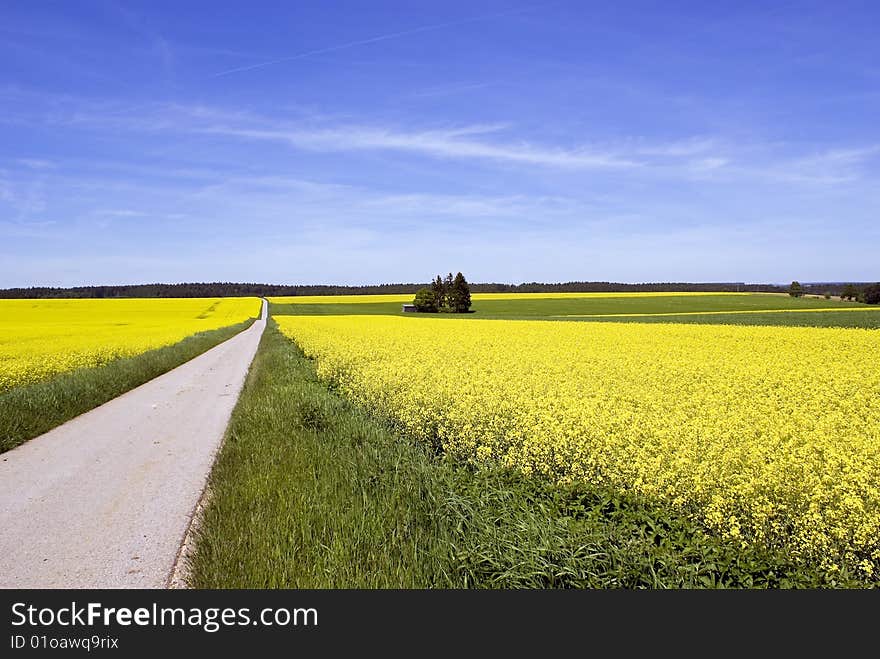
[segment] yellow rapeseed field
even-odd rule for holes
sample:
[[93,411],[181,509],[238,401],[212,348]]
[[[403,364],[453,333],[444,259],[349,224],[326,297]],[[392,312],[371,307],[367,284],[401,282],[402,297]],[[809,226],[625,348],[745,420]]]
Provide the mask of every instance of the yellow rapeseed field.
[[47,300],[0,300],[0,392],[78,368],[101,365],[118,358],[136,355],[149,350],[173,344],[192,334],[235,324],[259,315],[260,301],[256,298],[200,298],[196,299],[69,299]]
[[396,421],[402,428],[425,441],[440,442],[452,456],[476,464],[498,463],[563,482],[582,480],[637,492],[682,509],[732,541],[778,547],[805,559],[821,561],[828,569],[853,564],[869,577],[880,574],[880,330],[829,328],[474,320],[411,319],[386,316],[277,316],[279,327],[317,361],[318,374],[337,383],[344,393]]

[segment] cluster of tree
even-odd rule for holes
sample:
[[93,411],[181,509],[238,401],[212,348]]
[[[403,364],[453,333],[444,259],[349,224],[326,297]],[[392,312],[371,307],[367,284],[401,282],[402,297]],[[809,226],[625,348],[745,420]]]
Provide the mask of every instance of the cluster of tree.
[[841,298],[844,300],[857,300],[860,294],[860,290],[852,284],[847,284],[843,289],[841,293]]
[[467,313],[471,305],[471,294],[469,285],[462,273],[458,272],[454,278],[450,272],[444,280],[439,274],[429,287],[424,287],[417,291],[414,301],[414,305],[419,312],[436,312]]
[[[843,300],[857,301],[868,304],[880,304],[880,283],[870,284],[860,287],[851,284],[839,285],[837,292]],[[793,281],[788,289],[788,293],[793,297],[801,297],[809,292],[806,288],[797,281]],[[823,295],[827,299],[833,295],[831,290],[826,289]]]
[[861,292],[861,301],[867,304],[880,304],[880,283],[876,283],[864,287]]
[[[331,295],[386,294],[413,294],[423,287],[432,288],[434,284],[416,283],[400,283],[356,286],[326,285],[284,285],[253,283],[215,282],[211,283],[197,283],[90,286],[65,288],[57,287],[35,287],[0,289],[0,298],[43,298],[200,297]],[[470,291],[477,293],[490,292],[663,292],[790,292],[790,287],[768,284],[749,284],[733,282],[705,283],[664,282],[630,284],[626,283],[573,281],[560,283],[544,283],[534,282],[517,284],[489,283],[469,284]],[[811,283],[800,286],[804,294],[846,295],[848,299],[858,299],[871,286],[839,283]]]

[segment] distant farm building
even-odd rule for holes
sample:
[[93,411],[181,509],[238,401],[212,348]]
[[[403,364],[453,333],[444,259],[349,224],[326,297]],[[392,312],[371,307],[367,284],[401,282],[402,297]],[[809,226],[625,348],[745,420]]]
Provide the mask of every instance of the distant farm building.
[[416,312],[416,308],[414,304],[403,304],[402,307],[402,311],[406,313],[412,313]]

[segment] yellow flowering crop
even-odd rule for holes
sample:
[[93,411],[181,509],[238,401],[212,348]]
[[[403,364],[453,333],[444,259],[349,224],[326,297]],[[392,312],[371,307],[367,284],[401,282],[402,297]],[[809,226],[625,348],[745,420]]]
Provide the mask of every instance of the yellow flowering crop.
[[832,565],[858,565],[866,576],[880,571],[880,331],[863,329],[525,321],[413,319],[384,316],[277,316],[279,327],[317,361],[319,375],[337,382],[343,392],[394,420],[410,433],[426,441],[438,441],[456,458],[476,464],[498,463],[563,482],[586,481],[636,492],[680,508],[730,540],[782,548],[798,556]]
[[0,300],[0,392],[82,367],[98,366],[118,358],[136,355],[146,351],[175,343],[192,334],[235,324],[259,315],[260,301],[256,298],[198,298],[194,299],[92,299]]

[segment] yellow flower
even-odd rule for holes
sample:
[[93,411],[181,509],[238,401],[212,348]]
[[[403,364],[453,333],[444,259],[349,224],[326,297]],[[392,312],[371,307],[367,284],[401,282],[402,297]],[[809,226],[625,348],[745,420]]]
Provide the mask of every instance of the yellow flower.
[[78,368],[98,366],[121,357],[128,357],[175,343],[192,334],[235,324],[259,315],[260,301],[256,298],[195,299],[62,299],[40,300],[0,300],[0,393],[17,386],[29,384]]
[[700,521],[723,536],[788,548],[794,556],[812,556],[827,561],[877,566],[880,537],[880,331],[864,329],[441,319],[376,316],[277,316],[280,328],[316,360],[319,376],[336,382],[346,395],[391,418],[414,437],[442,443],[447,453],[478,466],[490,458],[501,464],[563,482],[581,481],[610,485],[661,499],[695,513]]

